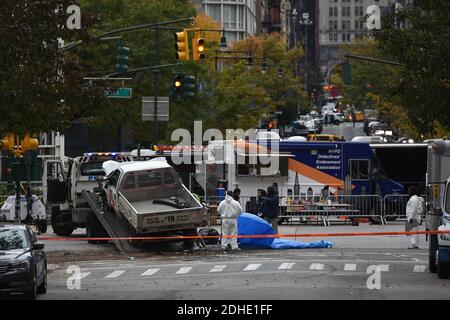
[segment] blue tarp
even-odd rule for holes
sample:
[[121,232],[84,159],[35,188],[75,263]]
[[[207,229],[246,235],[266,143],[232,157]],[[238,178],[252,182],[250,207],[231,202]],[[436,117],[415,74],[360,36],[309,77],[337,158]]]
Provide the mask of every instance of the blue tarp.
[[[239,238],[238,241],[242,247],[254,247],[276,249],[294,249],[317,248],[331,248],[334,243],[327,241],[322,241],[307,243],[309,242],[303,242],[274,238]],[[270,224],[263,219],[253,214],[243,213],[238,217],[238,235],[268,235],[275,234],[274,230]]]

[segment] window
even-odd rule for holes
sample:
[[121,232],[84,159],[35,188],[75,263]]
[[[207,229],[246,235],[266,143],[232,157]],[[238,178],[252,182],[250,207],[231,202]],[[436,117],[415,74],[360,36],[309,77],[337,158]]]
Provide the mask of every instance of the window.
[[346,41],[346,36],[343,32],[342,35],[342,41]]
[[333,35],[331,32],[329,35],[329,41],[333,41]]
[[329,10],[329,16],[334,16],[333,13],[334,13],[333,8],[334,7],[330,7]]
[[336,7],[334,7],[334,16],[336,16],[337,18],[338,14],[338,8]]
[[347,41],[350,42],[351,41],[351,37],[350,33],[347,33]]
[[146,187],[157,186],[162,184],[162,175],[161,171],[157,171],[157,172],[152,171],[150,172],[142,173],[138,175],[138,182],[139,188]]
[[116,187],[117,185],[120,174],[120,172],[121,171],[117,170],[110,176],[108,185]]
[[236,29],[237,20],[236,11],[237,9],[235,5],[224,5],[223,8],[223,18],[224,28]]
[[355,29],[359,29],[359,20],[355,20],[355,25],[354,23]]
[[123,183],[123,189],[134,189],[135,187],[135,177],[133,173],[127,175]]
[[238,29],[244,29],[244,8],[243,6],[239,6],[238,9]]
[[335,32],[334,37],[334,41],[337,42],[338,38],[337,34]]
[[208,5],[207,8],[207,15],[209,15],[213,20],[217,21],[221,21],[221,6],[219,5]]
[[25,230],[3,229],[1,230],[0,231],[0,250],[5,250],[3,251],[11,250],[24,249],[28,247],[28,243],[26,235],[24,231]]
[[349,160],[350,174],[351,179],[354,180],[368,180],[369,178],[369,160]]
[[104,170],[102,167],[103,162],[89,162],[87,163],[83,163],[80,168],[81,174],[83,176],[104,176],[105,174]]
[[175,177],[170,170],[166,170],[165,172],[164,170],[164,183],[167,184],[172,184],[176,183],[176,179]]

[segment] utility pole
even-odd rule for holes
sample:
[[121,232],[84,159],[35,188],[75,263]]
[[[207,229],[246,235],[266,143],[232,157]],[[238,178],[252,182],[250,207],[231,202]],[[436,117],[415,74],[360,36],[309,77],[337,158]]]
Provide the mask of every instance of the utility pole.
[[[156,145],[158,141],[158,121],[157,117],[158,101],[158,90],[159,72],[161,72],[157,69],[153,69],[154,87],[154,107],[153,140],[153,144]],[[158,66],[160,63],[160,50],[159,31],[159,27],[158,23],[159,19],[157,17],[157,21],[155,29],[155,58],[154,65]]]
[[[293,25],[294,45],[295,49],[297,46],[297,30],[296,25],[298,21],[297,19],[298,13],[295,7],[292,13],[292,19]],[[298,72],[298,61],[299,60],[295,59],[295,78],[297,79],[299,75]],[[300,105],[298,101],[297,102],[297,118],[300,113]]]
[[305,75],[305,92],[307,92],[308,79],[307,70],[307,60],[308,54],[307,56],[308,38],[308,32],[307,27],[313,24],[313,20],[312,22],[309,18],[309,13],[303,13],[302,17],[304,18],[299,22],[300,24],[305,26],[305,55],[305,71],[304,69]]

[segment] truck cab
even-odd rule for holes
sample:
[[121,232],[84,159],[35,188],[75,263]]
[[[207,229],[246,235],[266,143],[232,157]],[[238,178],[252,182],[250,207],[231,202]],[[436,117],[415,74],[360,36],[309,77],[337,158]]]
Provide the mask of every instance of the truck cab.
[[108,207],[116,214],[119,219],[123,217],[128,221],[137,235],[152,234],[164,232],[169,233],[183,232],[187,234],[196,234],[196,228],[203,225],[205,211],[203,207],[186,188],[183,184],[175,169],[168,164],[165,159],[157,158],[147,161],[124,163],[119,163],[112,161],[105,162],[103,166],[108,176],[104,188]]
[[[426,197],[427,199],[427,216],[426,231],[450,231],[450,141],[444,140],[431,140],[428,142],[426,183],[427,187]],[[450,234],[431,234],[427,237],[429,248],[429,272],[436,273],[441,278],[446,278],[450,277]]]

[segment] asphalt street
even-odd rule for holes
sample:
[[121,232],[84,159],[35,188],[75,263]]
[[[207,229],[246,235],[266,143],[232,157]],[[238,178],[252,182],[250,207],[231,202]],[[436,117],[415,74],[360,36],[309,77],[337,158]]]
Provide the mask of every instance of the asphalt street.
[[[270,300],[275,299],[416,299],[449,299],[450,281],[438,279],[436,275],[429,273],[427,269],[427,254],[425,250],[411,252],[407,250],[388,250],[322,249],[305,251],[297,250],[258,252],[241,252],[229,254],[220,254],[206,257],[180,256],[176,259],[159,258],[124,261],[122,260],[69,263],[53,266],[49,276],[49,292],[38,299],[80,299],[84,300],[107,299],[165,299],[174,300],[185,299],[194,300],[209,299],[213,300],[242,299]],[[71,264],[80,268],[78,273],[67,273]],[[379,269],[379,281],[372,278],[377,265]],[[75,286],[74,279],[80,278],[79,287]]]
[[[420,237],[421,250],[408,250],[409,242],[406,236],[364,236],[360,237],[328,237],[320,239],[332,241],[335,247],[328,249],[288,250],[245,250],[225,254],[216,246],[209,246],[207,251],[201,251],[188,256],[181,252],[148,252],[137,254],[120,254],[111,244],[101,245],[90,245],[84,241],[64,242],[46,241],[46,248],[49,255],[49,291],[38,299],[77,299],[84,300],[107,299],[167,299],[171,300],[190,299],[194,300],[249,299],[263,300],[278,299],[449,299],[450,280],[441,280],[428,272],[428,253],[424,237]],[[402,222],[394,222],[386,226],[363,224],[359,226],[343,225],[334,225],[330,227],[301,225],[281,226],[281,233],[312,233],[401,231],[405,229]],[[380,269],[379,287],[369,289],[368,280],[373,286],[376,281],[371,278],[377,265]],[[299,241],[315,241],[319,238],[293,238]],[[80,277],[79,288],[73,288],[75,281]],[[80,229],[77,238],[85,231]]]

